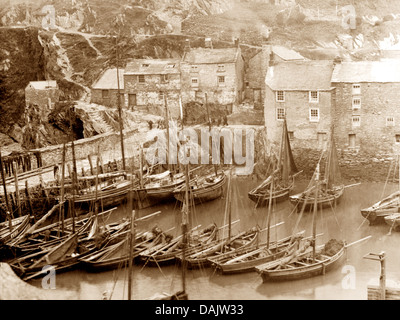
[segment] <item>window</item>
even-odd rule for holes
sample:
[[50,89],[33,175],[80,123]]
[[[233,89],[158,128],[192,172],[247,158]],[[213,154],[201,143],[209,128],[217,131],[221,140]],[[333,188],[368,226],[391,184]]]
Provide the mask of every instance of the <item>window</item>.
[[198,71],[198,66],[196,65],[192,65],[191,68],[191,72],[193,73],[197,73]]
[[225,76],[218,76],[218,85],[222,85],[225,84]]
[[361,121],[360,116],[352,116],[352,126],[355,127],[360,127]]
[[396,134],[395,137],[395,141],[396,143],[400,143],[400,134]]
[[276,101],[280,102],[284,102],[285,100],[285,96],[284,91],[277,91],[276,94]]
[[353,110],[354,109],[360,109],[361,107],[361,98],[357,97],[355,98],[353,98],[352,103]]
[[145,83],[145,76],[143,75],[139,75],[138,78],[138,82],[141,83]]
[[102,98],[104,99],[109,98],[109,90],[102,90]]
[[158,96],[159,100],[165,101],[164,100],[164,92],[160,91]]
[[386,126],[394,126],[395,124],[395,122],[394,117],[386,117]]
[[218,65],[217,73],[218,72],[225,72],[225,65],[221,64],[223,65]]
[[356,134],[350,134],[348,135],[349,141],[349,147],[352,148],[356,147]]
[[288,131],[288,136],[290,140],[293,140],[294,138],[294,132],[292,131]]
[[360,95],[361,93],[361,85],[359,84],[353,84],[352,89],[352,94],[355,95]]
[[309,102],[318,102],[319,100],[319,92],[317,91],[310,91],[309,94]]
[[141,65],[143,66],[142,67],[146,68],[149,67],[149,64],[145,63]]
[[319,108],[310,108],[309,111],[309,118],[310,122],[319,122]]
[[285,113],[285,109],[283,108],[277,108],[276,111],[276,119],[279,120],[284,120],[286,115]]
[[192,78],[191,81],[191,86],[194,87],[198,87],[199,83],[199,82],[198,78]]

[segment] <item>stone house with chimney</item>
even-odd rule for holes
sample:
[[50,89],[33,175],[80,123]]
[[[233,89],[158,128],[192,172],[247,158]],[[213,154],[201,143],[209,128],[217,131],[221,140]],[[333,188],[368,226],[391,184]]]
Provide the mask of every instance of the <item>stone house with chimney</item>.
[[392,60],[384,61],[371,61],[343,62],[336,64],[332,76],[332,86],[336,88],[335,101],[335,108],[332,115],[335,126],[335,137],[338,145],[345,150],[350,150],[366,153],[373,155],[399,153],[400,143],[400,61]]
[[178,118],[180,115],[180,101],[181,85],[180,62],[178,59],[138,59],[130,62],[126,66],[124,75],[125,93],[127,97],[127,107],[133,110],[139,110],[164,117],[166,113],[166,107],[168,108],[169,114],[172,118]]
[[181,62],[182,96],[182,102],[187,103],[193,101],[204,103],[207,95],[207,102],[217,105],[231,113],[234,107],[240,104],[244,97],[244,81],[245,65],[241,50],[237,41],[235,47],[229,48],[213,48],[211,39],[206,39],[205,44],[205,48],[187,48]]
[[334,89],[331,85],[331,80],[334,64],[330,61],[318,61],[311,60],[307,61],[301,61],[279,62],[269,67],[267,73],[265,80],[265,97],[264,110],[265,124],[267,128],[267,138],[269,141],[276,142],[280,141],[283,121],[286,117],[289,135],[293,147],[302,148],[317,149],[324,148],[328,139],[332,123],[331,118],[332,109],[334,104]]
[[246,63],[245,82],[245,97],[253,104],[255,109],[263,109],[265,93],[265,78],[268,68],[278,62],[293,61],[303,61],[307,59],[294,50],[281,46],[264,44],[261,49],[257,50],[254,55],[250,57]]
[[118,106],[118,87],[119,85],[120,97],[120,101],[121,107],[126,106],[124,91],[124,69],[111,68],[106,70],[95,83],[91,86],[91,102],[94,103],[110,107],[117,108]]
[[26,115],[31,116],[34,114],[38,115],[42,121],[47,121],[49,113],[54,109],[55,105],[59,100],[60,95],[60,91],[57,82],[54,80],[47,80],[45,81],[32,81],[26,86],[25,91],[25,95]]

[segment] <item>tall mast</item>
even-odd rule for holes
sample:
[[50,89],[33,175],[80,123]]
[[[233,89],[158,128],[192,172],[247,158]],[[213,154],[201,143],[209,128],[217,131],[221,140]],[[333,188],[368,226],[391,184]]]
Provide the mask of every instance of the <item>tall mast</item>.
[[189,180],[189,163],[185,165],[185,182],[186,186],[185,191],[185,202],[182,211],[182,230],[183,238],[182,243],[183,241],[182,258],[182,289],[185,294],[186,290],[186,257],[187,235],[188,225],[189,203],[189,189],[190,185]]
[[269,198],[268,208],[267,225],[267,248],[269,248],[270,244],[270,229],[272,210],[272,200],[273,202],[272,196],[274,188],[274,172],[275,168],[273,168],[273,171],[271,177],[270,193]]
[[122,164],[123,170],[125,171],[126,170],[125,159],[124,145],[123,128],[122,114],[121,101],[120,103],[121,97],[120,93],[119,70],[119,56],[118,43],[118,39],[119,33],[116,37],[116,57],[117,77],[118,94],[117,101],[118,105],[119,121],[120,136],[121,144]]
[[62,160],[62,164],[61,188],[60,202],[61,201],[59,208],[59,212],[62,225],[60,226],[62,227],[61,232],[62,236],[64,233],[64,191],[65,171],[65,167],[66,149],[66,145],[64,142],[63,147]]
[[133,208],[133,198],[132,200],[133,194],[134,185],[133,174],[133,159],[132,161],[132,166],[131,171],[132,169],[131,180],[131,187],[128,193],[128,201],[127,208],[128,206],[128,211],[131,215],[130,220],[131,218],[130,233],[130,238],[129,246],[130,244],[129,255],[129,260],[128,283],[128,300],[131,300],[132,294],[132,275],[133,257],[133,253],[135,244],[136,232],[135,225],[136,209],[139,210],[139,205],[138,203],[134,211]]
[[165,115],[165,120],[167,139],[166,143],[167,151],[167,159],[168,169],[171,173],[170,155],[170,143],[169,124],[169,114],[167,100],[166,93],[164,90],[164,97]]
[[315,183],[316,184],[315,189],[314,206],[313,210],[312,227],[313,227],[312,234],[313,257],[313,262],[315,262],[316,254],[316,221],[317,211],[318,201],[317,203],[319,188],[319,173],[320,175],[319,168],[319,164],[318,162],[316,170]]
[[70,110],[70,118],[71,138],[72,157],[73,159],[73,169],[72,190],[72,204],[71,208],[72,218],[72,228],[74,234],[75,232],[75,199],[77,184],[77,171],[76,158],[74,144],[73,132],[72,127],[73,129],[72,122],[72,114]]

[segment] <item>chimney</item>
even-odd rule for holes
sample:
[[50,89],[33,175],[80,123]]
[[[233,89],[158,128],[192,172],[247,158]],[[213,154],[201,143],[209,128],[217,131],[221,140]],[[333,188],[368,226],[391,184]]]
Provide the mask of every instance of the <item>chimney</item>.
[[209,48],[212,49],[213,47],[211,38],[205,38],[205,48]]
[[191,48],[190,45],[190,41],[191,40],[187,39],[186,38],[184,48],[184,52],[189,52]]
[[234,43],[235,47],[239,47],[240,42],[238,37],[236,38],[234,38]]

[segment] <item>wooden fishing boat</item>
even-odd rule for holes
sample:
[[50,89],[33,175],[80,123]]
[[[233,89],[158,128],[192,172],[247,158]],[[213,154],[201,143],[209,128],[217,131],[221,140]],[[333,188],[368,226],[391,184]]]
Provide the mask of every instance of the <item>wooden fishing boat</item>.
[[[176,256],[182,252],[183,245],[182,244],[183,239],[183,235],[171,239],[167,244],[155,245],[149,249],[139,253],[138,260],[146,265],[155,266],[165,264],[170,264],[176,261]],[[187,236],[188,238],[187,248],[186,249],[188,253],[190,250],[199,249],[208,244],[212,242],[216,239],[218,232],[218,227],[214,224],[200,230],[196,227],[189,231]]]
[[[241,249],[251,246],[258,240],[259,232],[259,228],[253,228],[248,231],[242,232],[235,236],[230,239],[220,239],[210,243],[199,250],[198,248],[195,248],[194,252],[187,252],[186,258],[186,265],[188,269],[191,269],[203,267],[207,267],[211,266],[210,259],[213,257],[217,257],[222,254],[229,252],[234,252]],[[182,263],[182,254],[179,254],[175,257]]]
[[256,266],[284,257],[289,252],[296,248],[298,248],[304,232],[300,232],[294,237],[290,236],[270,243],[257,244],[237,250],[233,252],[228,252],[219,256],[216,256],[209,259],[212,267],[222,274],[229,274],[250,272],[255,270]]
[[10,228],[10,222],[8,221],[7,221],[0,223],[0,246],[5,245],[10,241],[16,238],[20,235],[24,233],[30,225],[31,217],[30,215],[25,215],[20,217],[12,219],[11,221],[11,231]]
[[13,269],[23,280],[28,280],[43,275],[43,267],[50,266],[57,272],[65,271],[71,269],[79,263],[79,259],[90,254],[95,250],[102,246],[108,237],[108,231],[98,235],[99,237],[94,237],[90,236],[91,231],[95,225],[95,218],[94,216],[85,223],[85,225],[79,231],[69,235],[61,237],[58,242],[52,244],[46,243],[42,246],[41,250],[18,257],[8,262]]
[[392,228],[390,229],[398,230],[400,226],[400,213],[394,213],[389,215],[388,215],[384,217],[384,221]]
[[310,247],[301,253],[304,248],[297,250],[294,255],[291,255],[282,259],[279,259],[256,267],[256,271],[261,275],[263,282],[276,281],[289,281],[303,279],[325,274],[327,272],[339,266],[344,262],[346,246],[344,242],[339,242],[333,240],[338,247],[334,254],[330,254],[326,252],[326,246],[330,243],[317,247],[316,252],[316,257],[313,259],[313,252]]
[[158,228],[153,228],[152,232],[142,232],[137,234],[132,255],[130,251],[129,240],[126,233],[132,232],[128,229],[123,230],[116,236],[123,237],[119,242],[103,246],[101,249],[88,256],[79,259],[82,267],[87,271],[92,272],[96,272],[114,269],[124,265],[128,263],[130,258],[135,259],[139,254],[155,245],[165,242],[166,235]]
[[386,217],[390,216],[400,211],[400,191],[396,191],[383,199],[377,202],[371,206],[367,208],[361,209],[361,213],[363,217],[369,221],[370,225],[378,224],[386,221]]
[[160,174],[148,176],[146,178],[146,182],[143,187],[137,188],[134,194],[134,199],[142,201],[144,200],[149,201],[152,205],[162,202],[172,200],[174,199],[174,190],[185,182],[185,176],[181,173],[173,174],[169,171],[166,171]]
[[[275,165],[275,169],[272,174],[267,177],[260,185],[248,192],[249,199],[256,203],[256,206],[266,206],[271,198],[273,202],[278,202],[286,200],[294,186],[294,179],[298,171],[294,161],[290,145],[290,142],[288,134],[286,120],[284,120],[283,127],[280,149],[279,159]],[[272,191],[271,189],[272,181],[274,186]]]
[[[290,196],[290,202],[300,210],[304,205],[305,209],[311,208],[315,204],[323,208],[328,207],[333,208],[339,203],[346,187],[341,182],[341,178],[337,154],[333,135],[332,131],[326,162],[324,175],[324,179],[320,184],[318,194],[311,192],[315,186],[312,178],[309,185],[304,192]],[[317,197],[317,201],[315,202],[313,197]]]
[[[198,204],[214,200],[221,197],[224,191],[224,186],[226,183],[226,174],[222,171],[218,173],[210,173],[201,177],[192,179],[190,182],[189,192],[190,194],[191,204]],[[184,202],[186,186],[182,185],[174,190],[174,196],[179,202]]]
[[102,208],[107,208],[118,205],[125,201],[128,193],[132,187],[132,182],[128,180],[121,180],[106,186],[99,185],[97,192],[95,187],[88,188],[80,191],[80,194],[75,195],[75,204],[81,206],[88,207],[96,203],[101,203]]
[[[313,209],[312,228],[313,232],[311,240],[307,240],[300,248],[290,253],[279,259],[256,267],[256,271],[261,275],[263,282],[274,281],[285,281],[302,279],[324,274],[339,265],[343,260],[346,247],[345,242],[332,239],[324,245],[316,247],[316,220],[318,207],[319,179],[320,173],[318,164],[314,176],[315,179],[311,189],[314,191],[314,200]],[[305,209],[306,205],[304,202],[299,220]]]
[[[43,246],[52,246],[63,240],[66,236],[71,235],[74,231],[80,234],[81,239],[85,237],[89,231],[89,226],[99,221],[107,221],[110,216],[117,208],[114,208],[98,213],[97,216],[92,212],[81,216],[74,219],[70,218],[65,219],[64,222],[59,221],[51,223],[54,215],[58,215],[59,204],[52,208],[45,216],[28,229],[25,233],[9,242],[8,246],[14,254],[16,256],[18,256],[42,250]],[[120,226],[116,223],[106,226],[107,230],[111,232]]]

